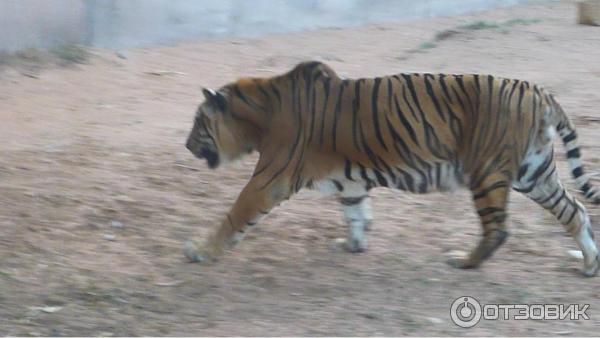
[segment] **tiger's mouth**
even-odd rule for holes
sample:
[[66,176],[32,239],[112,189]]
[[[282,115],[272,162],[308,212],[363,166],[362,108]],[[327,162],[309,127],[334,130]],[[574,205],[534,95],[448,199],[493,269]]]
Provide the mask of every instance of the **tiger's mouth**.
[[206,146],[198,145],[198,143],[188,141],[186,145],[187,149],[194,154],[197,158],[202,159],[206,159],[209,169],[213,169],[217,168],[220,163],[220,158],[218,152],[207,147]]
[[214,151],[207,148],[203,148],[200,152],[200,156],[196,155],[197,157],[201,158],[205,158],[210,169],[215,169],[219,164],[219,157],[218,153]]

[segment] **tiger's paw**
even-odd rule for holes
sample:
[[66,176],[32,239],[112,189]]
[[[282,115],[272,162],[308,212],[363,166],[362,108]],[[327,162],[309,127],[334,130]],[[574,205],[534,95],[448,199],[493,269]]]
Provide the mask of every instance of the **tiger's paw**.
[[366,231],[370,231],[372,230],[372,226],[373,220],[371,219],[366,219],[365,222],[364,230]]
[[338,252],[339,251],[343,251],[353,253],[360,253],[366,251],[367,247],[366,242],[356,241],[350,240],[346,238],[336,238],[331,244],[330,248],[334,251]]
[[473,262],[471,259],[467,258],[462,258],[454,257],[456,258],[451,258],[446,261],[449,265],[456,268],[465,269],[472,269],[477,268],[479,264],[477,262]]
[[365,239],[349,238],[351,239],[346,239],[344,242],[344,248],[347,252],[354,253],[361,253],[366,251],[367,249],[367,243]]
[[195,241],[187,241],[184,245],[183,251],[184,255],[188,262],[193,263],[200,263],[206,265],[210,264],[216,261],[216,257],[215,253],[210,250],[202,249],[200,245]]
[[596,276],[600,268],[600,253],[593,262],[588,266],[584,266],[584,270],[583,268],[582,273],[585,277],[592,277]]

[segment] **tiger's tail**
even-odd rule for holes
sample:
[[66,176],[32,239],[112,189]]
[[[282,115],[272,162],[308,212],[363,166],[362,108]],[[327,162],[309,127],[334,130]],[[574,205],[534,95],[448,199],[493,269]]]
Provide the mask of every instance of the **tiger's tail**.
[[581,158],[581,152],[577,142],[578,137],[575,128],[562,108],[556,101],[552,95],[548,95],[551,106],[549,110],[550,114],[547,114],[547,118],[550,125],[554,126],[559,135],[562,140],[566,150],[567,158],[572,174],[575,180],[575,185],[588,200],[595,204],[600,204],[600,189],[592,184],[589,177],[585,175],[583,165]]

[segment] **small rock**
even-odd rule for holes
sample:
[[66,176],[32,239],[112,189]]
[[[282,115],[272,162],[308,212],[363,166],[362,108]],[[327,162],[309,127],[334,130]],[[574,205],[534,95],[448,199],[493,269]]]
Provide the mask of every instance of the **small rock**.
[[379,318],[376,314],[372,313],[360,313],[361,316],[367,319],[374,320]]
[[45,307],[33,307],[30,309],[34,310],[38,310],[47,313],[53,313],[61,310],[63,308],[59,306],[47,306]]
[[116,228],[123,228],[123,223],[119,221],[114,220],[112,221],[111,222],[111,227]]
[[557,335],[570,335],[574,332],[572,331],[564,330],[566,331],[558,331],[554,333]]
[[448,252],[447,251],[446,256],[453,258],[463,258],[468,256],[468,253],[464,251],[460,250],[452,250]]
[[120,52],[116,52],[116,56],[122,59],[127,59],[127,57],[124,53]]
[[336,252],[344,248],[345,242],[346,244],[346,239],[344,238],[336,238],[328,245],[329,249],[333,252]]
[[432,323],[435,324],[441,324],[445,322],[442,319],[434,317],[427,317],[427,320]]
[[154,285],[159,286],[167,287],[178,286],[184,283],[183,281],[177,280],[172,280],[174,281],[170,281],[158,282],[154,283]]
[[104,234],[103,237],[103,239],[110,241],[114,241],[116,240],[116,236],[113,234]]
[[117,202],[126,203],[132,203],[136,201],[132,198],[126,195],[119,195],[115,197],[115,199]]
[[578,260],[582,260],[584,259],[582,251],[576,250],[568,250],[567,252],[571,257],[576,259]]

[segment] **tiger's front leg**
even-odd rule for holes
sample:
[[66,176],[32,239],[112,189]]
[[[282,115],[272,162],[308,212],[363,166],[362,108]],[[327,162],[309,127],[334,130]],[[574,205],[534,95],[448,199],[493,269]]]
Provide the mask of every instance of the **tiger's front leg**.
[[367,241],[364,232],[370,230],[370,225],[372,221],[372,217],[370,199],[368,195],[361,195],[363,196],[349,197],[341,197],[340,200],[344,214],[345,221],[348,227],[348,235],[345,244],[345,248],[350,252],[355,253],[364,252],[367,248]]
[[272,184],[265,187],[253,179],[246,186],[242,191],[231,209],[211,235],[201,244],[195,241],[187,241],[184,247],[184,255],[191,262],[211,263],[223,254],[224,250],[234,245],[242,239],[248,229],[254,226],[265,216],[269,213],[271,209],[285,199],[289,198],[290,194],[289,189],[280,184]]

